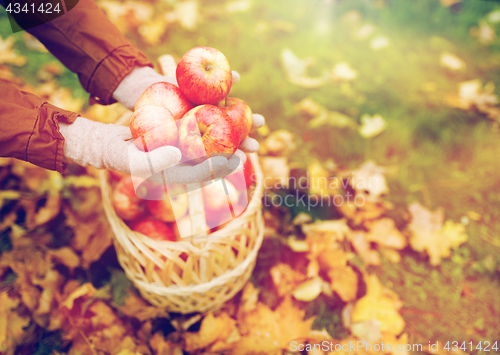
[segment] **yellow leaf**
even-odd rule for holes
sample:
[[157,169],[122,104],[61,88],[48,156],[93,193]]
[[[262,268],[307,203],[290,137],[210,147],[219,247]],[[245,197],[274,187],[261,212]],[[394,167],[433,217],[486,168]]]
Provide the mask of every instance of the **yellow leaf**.
[[367,233],[366,238],[369,242],[374,242],[382,246],[395,249],[402,249],[407,245],[406,239],[400,231],[395,227],[394,220],[387,218],[383,218],[367,224],[369,229],[369,233]]
[[285,157],[261,157],[260,162],[264,176],[264,188],[269,189],[283,187],[287,187],[289,182],[290,168],[288,164],[288,159]]
[[308,302],[313,300],[317,298],[321,293],[323,280],[319,277],[317,277],[306,281],[296,287],[292,292],[293,297],[298,300]]
[[71,248],[67,247],[63,247],[58,249],[52,249],[48,250],[47,254],[52,256],[54,260],[55,260],[68,267],[71,272],[80,265],[80,261],[78,255]]
[[395,334],[399,334],[403,331],[405,324],[404,320],[398,312],[398,308],[400,305],[400,301],[388,296],[387,292],[384,292],[384,288],[380,283],[376,275],[368,275],[364,278],[367,285],[367,294],[356,302],[352,310],[352,324],[368,321],[372,319],[377,319],[380,323],[380,331]]
[[234,347],[230,353],[234,355],[253,354],[267,353],[265,354],[272,354],[289,348],[291,341],[307,337],[310,333],[314,317],[304,321],[304,315],[305,311],[294,306],[290,297],[286,297],[282,303],[278,306],[274,312],[267,306],[259,302],[255,310],[251,312],[241,314],[238,318],[239,329],[241,336],[241,340],[235,343]]
[[236,321],[230,317],[227,313],[223,312],[216,317],[214,316],[212,312],[209,312],[203,319],[198,333],[187,332],[184,337],[186,345],[185,351],[191,352],[208,347],[211,344],[219,340],[225,341],[236,328]]
[[349,302],[355,300],[356,298],[358,287],[358,279],[357,275],[353,269],[349,266],[346,266],[342,268],[336,268],[331,270],[327,273],[331,281],[330,285],[332,290],[335,291],[344,302]]
[[17,66],[21,66],[25,65],[27,61],[26,57],[18,54],[13,48],[15,41],[15,37],[8,37],[4,41],[0,35],[0,64],[12,64]]
[[437,265],[441,263],[441,258],[448,257],[451,255],[451,249],[457,248],[461,244],[467,241],[467,236],[463,225],[453,223],[452,221],[448,221],[443,225],[443,221],[444,217],[442,208],[432,212],[416,202],[409,206],[409,210],[412,216],[412,221],[409,225],[409,229],[412,233],[410,240],[410,244],[413,249],[420,252],[425,251],[429,254],[431,265]]
[[333,74],[332,78],[335,80],[340,80],[349,81],[355,79],[357,76],[357,72],[351,68],[349,64],[345,62],[341,62],[341,63],[336,64],[332,70],[332,74]]
[[262,152],[263,152],[267,155],[280,156],[284,156],[288,155],[296,148],[295,139],[294,135],[286,129],[276,131],[272,132],[264,141],[261,145]]
[[270,274],[276,289],[279,296],[283,296],[287,294],[292,291],[295,287],[305,280],[306,276],[299,272],[294,270],[287,264],[279,263],[273,266],[270,270]]
[[324,85],[326,81],[326,77],[309,77],[307,74],[307,68],[315,61],[311,58],[301,59],[296,56],[290,49],[287,48],[281,51],[281,58],[283,66],[287,75],[288,80],[293,84],[303,87],[308,88],[315,88]]
[[386,121],[383,118],[380,114],[376,114],[372,116],[366,114],[361,117],[362,124],[358,129],[361,136],[365,138],[371,138],[379,134],[386,129],[387,125]]
[[380,201],[384,194],[387,194],[389,191],[384,174],[388,173],[388,169],[377,165],[374,161],[371,160],[364,163],[356,170],[352,172],[352,177],[349,182],[351,186],[355,189],[357,193],[363,195],[367,201],[374,202]]
[[448,52],[445,52],[441,54],[440,61],[441,66],[456,71],[460,70],[465,69],[465,63],[460,58],[453,54]]
[[338,189],[334,183],[330,173],[325,169],[319,161],[316,160],[309,164],[307,170],[308,174],[309,186],[309,193],[313,195],[323,196],[334,195],[338,192]]

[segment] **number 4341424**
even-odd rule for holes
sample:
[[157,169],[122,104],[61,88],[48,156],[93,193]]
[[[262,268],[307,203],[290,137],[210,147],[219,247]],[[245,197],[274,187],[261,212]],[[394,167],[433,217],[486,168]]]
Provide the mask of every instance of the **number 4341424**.
[[445,344],[444,349],[447,350],[458,351],[458,349],[465,351],[470,349],[470,351],[474,350],[485,351],[485,352],[489,351],[493,351],[497,352],[499,348],[498,345],[498,340],[493,343],[488,341],[480,342],[475,345],[471,340],[469,343],[463,342],[461,344],[457,341],[449,341]]
[[6,9],[7,12],[12,13],[18,14],[22,12],[27,13],[44,13],[48,14],[53,13],[60,13],[61,11],[59,3],[54,6],[52,3],[48,2],[46,3],[41,3],[37,7],[33,2],[32,4],[24,3],[25,4],[19,3],[9,3]]

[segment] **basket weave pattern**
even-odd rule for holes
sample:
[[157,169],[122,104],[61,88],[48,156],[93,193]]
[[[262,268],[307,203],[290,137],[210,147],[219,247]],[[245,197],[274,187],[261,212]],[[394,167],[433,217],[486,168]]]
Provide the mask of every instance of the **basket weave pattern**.
[[112,189],[105,171],[101,171],[101,189],[105,213],[114,233],[114,243],[118,259],[127,276],[139,290],[144,298],[154,305],[175,312],[183,313],[200,312],[216,309],[236,294],[248,280],[254,268],[257,254],[262,242],[264,226],[261,210],[261,201],[263,190],[263,178],[256,154],[251,154],[250,158],[255,172],[256,184],[252,191],[248,207],[244,212],[221,229],[202,239],[184,240],[175,242],[154,240],[132,230],[117,216],[112,204]]

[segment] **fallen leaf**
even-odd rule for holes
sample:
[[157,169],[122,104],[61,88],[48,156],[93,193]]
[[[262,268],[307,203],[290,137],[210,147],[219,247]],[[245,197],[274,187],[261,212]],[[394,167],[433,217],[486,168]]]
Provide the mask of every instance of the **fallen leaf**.
[[336,180],[331,175],[323,166],[319,161],[315,160],[309,164],[307,168],[308,177],[309,193],[312,195],[316,195],[321,197],[328,196],[335,196],[338,192],[338,188],[336,183],[335,185]]
[[306,281],[302,283],[293,289],[292,294],[295,299],[302,301],[308,302],[313,300],[317,298],[321,294],[322,290],[322,285],[323,281],[319,276],[314,278]]
[[294,306],[290,297],[286,297],[274,312],[267,306],[262,303],[258,303],[255,310],[247,313],[242,313],[238,318],[238,322],[241,339],[234,344],[231,354],[237,355],[261,353],[271,354],[283,350],[288,349],[291,341],[307,337],[310,333],[314,317],[304,321],[304,311]]
[[382,246],[394,249],[403,249],[407,244],[406,239],[403,235],[395,226],[394,220],[387,218],[381,218],[383,219],[376,220],[372,222],[368,222],[367,224],[369,231],[366,236],[367,241],[373,242],[378,244]]
[[387,292],[375,275],[366,275],[365,280],[367,291],[366,295],[364,296],[355,303],[351,313],[352,320],[352,324],[351,328],[357,323],[365,322],[374,319],[380,322],[380,331],[397,335],[403,331],[405,324],[404,320],[398,312],[399,307],[401,307],[401,303],[398,299],[394,299],[394,295]]
[[138,31],[144,41],[148,44],[152,46],[160,44],[162,36],[163,36],[167,28],[168,22],[163,18],[159,17],[152,20],[146,22],[139,26]]
[[[185,349],[187,352],[191,352],[205,348],[219,340],[224,342],[236,329],[236,320],[230,317],[227,313],[223,312],[215,317],[211,311],[202,320],[199,332],[196,333],[188,332],[184,335],[185,345],[186,343]],[[219,348],[222,344],[218,344]]]
[[9,297],[7,292],[0,292],[0,352],[11,351],[14,349],[16,344],[20,344],[23,337],[26,334],[23,328],[27,327],[30,322],[30,318],[18,314],[15,310],[19,304],[19,299]]
[[371,40],[370,43],[370,48],[375,51],[388,47],[390,43],[390,41],[387,37],[383,36],[377,36]]
[[58,249],[51,249],[47,251],[47,254],[51,256],[54,260],[67,267],[70,271],[72,273],[74,269],[80,265],[79,256],[71,248],[67,247],[63,247]]
[[379,134],[386,129],[387,125],[386,121],[383,118],[380,114],[376,114],[372,116],[368,115],[369,114],[364,114],[361,118],[361,125],[358,129],[361,136],[365,138],[371,138]]
[[289,293],[296,287],[304,281],[307,276],[293,269],[287,264],[282,263],[278,263],[271,268],[269,272],[271,276],[278,295],[280,297],[285,295]]
[[465,69],[465,62],[457,56],[453,54],[448,52],[445,52],[441,54],[440,61],[441,66],[442,66],[451,70],[456,71]]
[[370,24],[366,24],[361,27],[355,32],[354,37],[359,40],[363,40],[366,39],[371,36],[374,32],[376,28],[372,25]]
[[166,18],[170,21],[174,19],[180,23],[182,27],[188,30],[194,30],[198,24],[200,16],[199,13],[198,2],[194,0],[186,0],[188,1],[176,2],[173,14],[167,14]]
[[357,76],[357,72],[353,69],[351,68],[349,64],[345,62],[341,62],[341,63],[336,64],[332,70],[332,79],[334,80],[338,80],[349,81],[354,80]]
[[259,152],[263,155],[283,156],[287,156],[296,148],[295,139],[294,135],[286,129],[276,131],[272,132],[261,144]]
[[444,214],[441,208],[433,212],[420,205],[417,201],[409,206],[409,210],[412,217],[412,221],[409,225],[409,229],[413,235],[410,238],[410,244],[413,249],[420,252],[426,251],[430,258],[430,264],[435,266],[441,263],[441,258],[445,258],[451,256],[451,249],[457,248],[461,244],[467,241],[467,237],[464,226],[460,224],[456,224],[451,221],[446,221],[443,227]]
[[327,125],[329,126],[342,128],[349,127],[353,128],[357,127],[356,122],[350,117],[339,112],[335,111],[330,111],[316,102],[310,98],[306,98],[301,101],[295,106],[297,111],[301,114],[305,116],[310,120],[308,124],[310,128],[319,128]]
[[248,0],[234,0],[236,1],[232,1],[225,4],[225,11],[230,14],[237,13],[245,12],[249,10],[252,4],[252,1]]
[[471,27],[470,31],[470,35],[473,37],[477,38],[480,43],[485,45],[489,45],[493,43],[496,39],[496,33],[493,27],[490,26],[486,21],[482,20],[480,20],[478,26],[479,27]]
[[326,76],[322,77],[318,77],[312,78],[307,75],[307,69],[314,61],[312,58],[300,59],[289,49],[287,48],[282,50],[281,55],[281,60],[286,74],[289,81],[293,84],[306,88],[316,88],[321,86],[326,83]]
[[358,278],[356,272],[349,266],[343,266],[345,267],[331,269],[327,274],[330,279],[330,284],[332,291],[336,292],[339,296],[344,302],[349,302],[355,300],[357,295],[358,287]]
[[364,163],[356,170],[352,171],[352,176],[349,180],[350,185],[356,190],[357,194],[361,194],[365,197],[366,201],[373,202],[381,201],[382,197],[389,192],[389,191],[384,174],[388,172],[388,169],[377,165],[374,161],[371,160]]
[[26,64],[27,60],[26,56],[21,55],[16,52],[13,47],[15,43],[15,38],[11,36],[4,39],[0,35],[0,64],[12,64],[18,66],[23,66]]
[[262,170],[264,177],[264,188],[269,189],[283,187],[287,187],[289,182],[290,170],[288,163],[288,159],[285,157],[261,157],[260,162]]

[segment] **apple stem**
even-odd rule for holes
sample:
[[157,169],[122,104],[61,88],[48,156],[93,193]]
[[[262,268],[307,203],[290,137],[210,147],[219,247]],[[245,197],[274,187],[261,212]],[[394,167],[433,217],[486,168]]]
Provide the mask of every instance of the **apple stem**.
[[135,138],[131,137],[127,139],[125,139],[125,141],[129,141],[134,139]]

